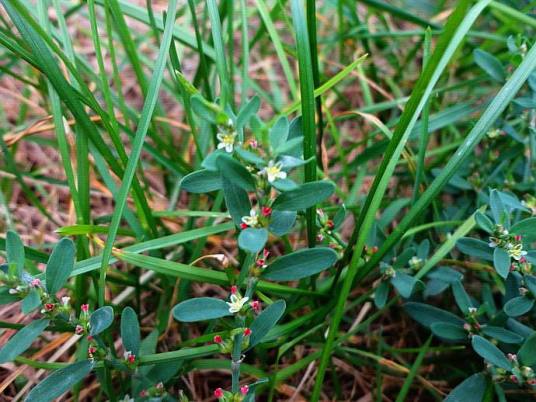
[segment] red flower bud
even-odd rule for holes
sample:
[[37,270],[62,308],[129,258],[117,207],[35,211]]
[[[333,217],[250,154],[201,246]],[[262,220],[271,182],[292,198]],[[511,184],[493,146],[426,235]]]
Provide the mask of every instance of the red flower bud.
[[94,354],[97,350],[96,347],[92,346],[91,345],[88,349],[88,354],[90,355]]
[[250,328],[245,328],[243,332],[243,335],[246,336],[250,336],[252,332]]
[[246,395],[247,395],[249,391],[249,386],[247,385],[243,385],[245,386],[241,386],[240,389],[241,394],[245,396]]
[[54,310],[55,306],[55,304],[53,303],[46,303],[44,306],[46,311],[48,311],[49,312]]
[[236,294],[238,290],[237,286],[235,285],[234,284],[231,288],[231,294]]
[[520,235],[516,235],[515,238],[515,240],[519,242],[520,241],[522,240],[522,236]]
[[241,229],[247,229],[248,227],[249,226],[245,223],[241,223],[240,226]]
[[259,259],[256,261],[256,265],[260,267],[263,267],[265,264],[265,259],[261,258],[262,259]]
[[326,223],[327,228],[331,230],[332,229],[334,228],[334,222],[332,220],[328,220]]
[[147,390],[142,390],[141,392],[140,390],[139,396],[143,398],[148,396],[148,394]]
[[521,258],[520,256],[519,262],[522,263],[526,263],[527,261],[526,257],[522,256]]
[[213,342],[217,344],[221,344],[223,341],[222,337],[219,335],[215,335],[213,339]]
[[263,256],[265,259],[269,256],[270,252],[266,249],[264,249],[263,252]]
[[127,359],[130,364],[131,362],[131,364],[135,362],[136,358],[137,357],[133,354],[130,354]]
[[77,325],[75,328],[75,334],[79,335],[83,333],[84,332],[84,328],[80,325]]
[[261,212],[264,217],[268,217],[271,216],[272,212],[272,208],[265,206],[263,206]]
[[94,339],[92,335],[88,335],[87,338],[87,340],[90,342],[94,340],[92,339]]

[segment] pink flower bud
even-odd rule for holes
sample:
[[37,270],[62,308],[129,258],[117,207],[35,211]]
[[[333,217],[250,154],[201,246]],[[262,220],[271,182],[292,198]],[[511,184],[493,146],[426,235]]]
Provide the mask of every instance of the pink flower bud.
[[251,307],[255,313],[259,313],[261,309],[261,303],[257,300],[253,301],[250,304]]
[[248,394],[249,390],[249,386],[248,385],[244,385],[240,387],[240,391],[243,396],[244,394],[244,396]]
[[217,388],[214,392],[214,397],[218,398],[219,399],[223,397],[224,395],[222,388]]
[[53,303],[46,303],[44,306],[46,311],[49,312],[53,311],[55,307],[55,304]]
[[261,258],[256,261],[256,265],[259,267],[263,267],[264,266],[266,261],[264,260],[266,259]]
[[89,304],[82,304],[81,307],[81,311],[85,313],[87,313],[89,310]]
[[75,334],[80,335],[84,332],[84,328],[80,325],[76,325],[75,330]]
[[263,256],[265,259],[269,257],[268,256],[270,255],[270,252],[265,248],[263,251]]
[[213,342],[217,344],[221,344],[223,341],[222,337],[219,335],[215,335],[213,339]]
[[30,283],[30,284],[32,287],[36,287],[36,288],[40,286],[41,286],[41,280],[37,278],[33,279]]
[[96,347],[92,346],[91,345],[88,349],[88,353],[89,355],[93,355],[97,350]]
[[148,394],[147,390],[142,390],[141,392],[140,390],[139,396],[143,398],[148,396]]

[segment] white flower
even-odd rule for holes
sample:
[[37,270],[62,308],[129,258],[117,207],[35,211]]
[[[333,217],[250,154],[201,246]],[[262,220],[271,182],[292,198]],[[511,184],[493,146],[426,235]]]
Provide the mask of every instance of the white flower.
[[227,303],[229,307],[229,312],[235,314],[233,313],[238,313],[249,299],[249,297],[243,297],[243,298],[233,293],[230,297],[230,302],[227,302]]
[[124,359],[127,360],[128,360],[128,359],[132,354],[132,352],[130,351],[125,351],[123,355]]
[[491,241],[488,243],[489,247],[494,248],[498,246],[498,245],[495,241]]
[[217,139],[221,142],[217,145],[217,149],[225,149],[226,152],[229,153],[233,152],[233,148],[235,143],[235,138],[237,134],[234,132],[221,132],[217,134]]
[[250,210],[250,214],[249,216],[245,216],[241,218],[242,222],[247,225],[251,227],[253,227],[257,225],[258,223],[258,219],[257,212],[253,209]]
[[70,297],[65,296],[61,298],[63,299],[62,300],[63,306],[67,307],[69,305]]
[[266,175],[268,180],[268,182],[272,183],[274,181],[278,179],[284,179],[287,177],[287,173],[283,171],[282,170],[282,166],[281,162],[274,163],[274,161],[270,160],[267,167],[263,168],[260,172],[261,175]]
[[415,267],[419,266],[422,262],[422,261],[423,260],[416,256],[413,256],[409,261],[410,268],[411,267]]
[[17,289],[13,288],[12,288],[10,289],[9,290],[9,294],[13,295],[19,293]]

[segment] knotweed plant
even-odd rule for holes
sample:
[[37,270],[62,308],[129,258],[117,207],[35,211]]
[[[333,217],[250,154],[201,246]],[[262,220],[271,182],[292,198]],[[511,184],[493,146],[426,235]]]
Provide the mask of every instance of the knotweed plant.
[[0,345],[0,400],[57,401],[189,402],[320,401],[521,402],[536,400],[536,63],[534,1],[440,1],[186,0],[153,1],[125,0],[0,0],[0,92],[4,98],[0,108],[0,255]]

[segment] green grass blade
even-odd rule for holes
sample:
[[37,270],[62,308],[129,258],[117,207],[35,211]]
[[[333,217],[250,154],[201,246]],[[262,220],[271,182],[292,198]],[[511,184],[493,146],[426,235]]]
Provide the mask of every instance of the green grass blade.
[[[312,62],[310,51],[310,45],[308,32],[306,18],[303,12],[303,0],[292,0],[291,4],[293,21],[295,28],[299,70],[302,120],[302,124],[304,137],[303,146],[303,155],[305,160],[311,159],[305,166],[305,182],[311,182],[316,180],[316,133],[315,110],[314,82]],[[307,234],[308,243],[309,247],[314,247],[316,240],[316,208],[314,205],[306,210]]]
[[104,298],[106,282],[106,272],[112,252],[113,245],[126,205],[127,199],[146,135],[151,121],[152,114],[156,105],[162,80],[169,48],[172,40],[172,30],[175,20],[171,16],[175,16],[176,4],[176,0],[170,0],[168,7],[168,15],[170,16],[166,22],[161,45],[153,74],[145,101],[133,144],[131,154],[129,158],[118,194],[114,213],[112,219],[106,244],[103,253],[99,277],[99,305],[103,306],[105,302]]

